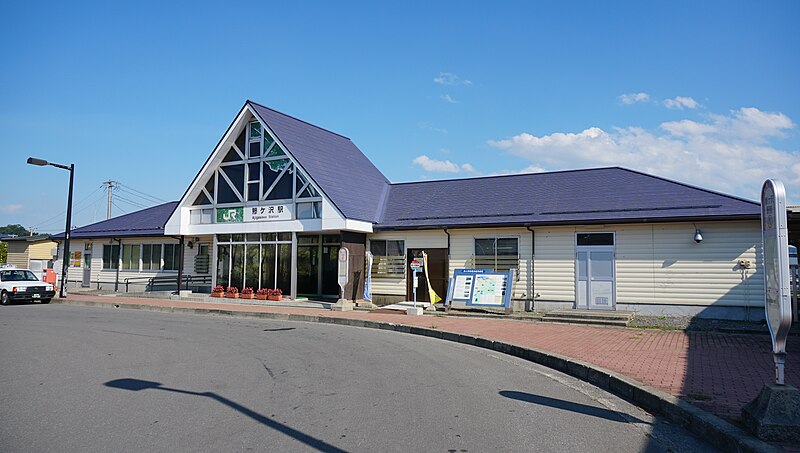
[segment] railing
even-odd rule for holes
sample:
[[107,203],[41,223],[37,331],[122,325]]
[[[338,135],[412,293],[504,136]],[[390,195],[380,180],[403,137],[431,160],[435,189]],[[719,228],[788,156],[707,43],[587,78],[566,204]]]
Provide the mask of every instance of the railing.
[[[165,290],[169,290],[173,288],[176,283],[177,277],[171,276],[156,276],[154,277],[129,277],[124,279],[125,288],[125,292],[129,292],[129,286],[131,283],[146,282],[145,291],[156,291],[159,286],[166,286]],[[190,275],[184,275],[181,284],[181,288],[188,288],[190,284],[200,285],[203,284],[211,285],[211,276],[209,275],[202,276]]]
[[390,277],[403,278],[405,275],[405,257],[401,255],[402,256],[374,256],[371,277]]

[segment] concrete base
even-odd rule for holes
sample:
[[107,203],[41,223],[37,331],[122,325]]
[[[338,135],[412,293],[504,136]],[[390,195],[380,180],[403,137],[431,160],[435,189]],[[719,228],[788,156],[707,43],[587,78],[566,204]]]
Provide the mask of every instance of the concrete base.
[[331,305],[331,311],[352,311],[354,307],[353,303],[349,300],[345,299],[339,299],[336,303]]
[[375,309],[379,307],[378,306],[369,301],[361,299],[355,302],[356,307],[361,308],[371,309]]
[[423,311],[424,311],[422,307],[410,307],[406,309],[406,314],[410,316],[419,316],[423,315]]
[[746,405],[742,410],[742,420],[747,428],[758,437],[763,440],[770,441],[800,443],[800,389],[787,385],[768,384],[764,386],[756,399]]

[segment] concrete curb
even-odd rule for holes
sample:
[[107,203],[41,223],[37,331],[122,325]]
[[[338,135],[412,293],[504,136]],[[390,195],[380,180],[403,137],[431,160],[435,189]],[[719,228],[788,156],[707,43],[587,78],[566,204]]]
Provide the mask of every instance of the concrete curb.
[[191,308],[142,304],[116,303],[112,301],[91,301],[75,299],[61,300],[54,299],[53,303],[71,305],[133,309],[173,313],[206,314],[291,321],[312,322],[386,330],[423,336],[484,348],[530,361],[564,373],[609,391],[634,403],[647,411],[664,416],[671,422],[682,426],[719,449],[729,452],[781,452],[782,450],[758,439],[732,424],[685,401],[620,374],[595,365],[548,352],[475,336],[395,323],[314,315],[240,311],[236,310]]

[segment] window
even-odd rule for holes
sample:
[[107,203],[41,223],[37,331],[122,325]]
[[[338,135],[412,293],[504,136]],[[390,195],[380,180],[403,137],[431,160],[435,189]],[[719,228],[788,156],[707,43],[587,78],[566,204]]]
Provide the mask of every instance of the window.
[[119,262],[119,245],[115,244],[110,245],[103,245],[102,265],[102,269],[117,269]]
[[321,202],[306,202],[304,203],[297,203],[297,219],[316,219],[321,218],[322,204]]
[[576,239],[578,246],[614,246],[614,233],[578,233]]
[[139,266],[140,244],[124,244],[122,250],[122,269],[127,270],[139,270]]
[[518,238],[475,238],[475,249],[474,262],[475,268],[491,269],[496,272],[505,272],[512,268],[518,270],[519,265]]
[[142,247],[142,270],[161,270],[161,244],[144,244]]
[[207,224],[212,223],[213,209],[194,209],[190,211],[190,224]]
[[163,270],[178,270],[179,262],[180,247],[179,244],[164,244],[163,249],[164,247],[164,265]]
[[372,277],[403,277],[405,274],[405,245],[403,240],[370,240],[370,250],[373,255]]

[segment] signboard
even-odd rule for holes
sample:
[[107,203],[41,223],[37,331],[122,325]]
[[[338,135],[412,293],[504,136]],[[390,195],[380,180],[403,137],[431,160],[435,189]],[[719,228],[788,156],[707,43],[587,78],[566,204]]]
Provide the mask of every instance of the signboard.
[[348,281],[349,265],[349,250],[344,247],[340,247],[338,254],[338,283],[342,290],[342,295],[344,295],[344,288]]
[[785,360],[786,346],[786,341],[791,323],[791,315],[789,283],[788,233],[786,207],[786,194],[783,184],[778,180],[766,180],[762,188],[761,201],[761,215],[762,237],[765,277],[765,307],[767,321],[773,344],[773,350],[776,366],[776,379],[779,384],[783,384],[783,364]]
[[513,269],[506,272],[494,272],[484,269],[456,269],[454,272],[452,289],[448,306],[453,302],[462,302],[468,306],[481,307],[510,308],[511,294],[511,285],[513,281]]
[[418,259],[416,258],[411,261],[410,266],[411,270],[417,272],[415,271],[419,271],[422,267],[422,262]]
[[278,205],[272,205],[241,208],[243,207],[225,208],[217,208],[216,223],[233,223],[250,222],[273,221],[292,220],[294,204],[280,204]]
[[243,207],[238,207],[236,208],[217,208],[216,213],[216,223],[238,223],[243,221]]
[[293,204],[281,204],[279,205],[273,205],[253,207],[249,207],[245,208],[244,222],[269,221],[292,220],[293,216]]

